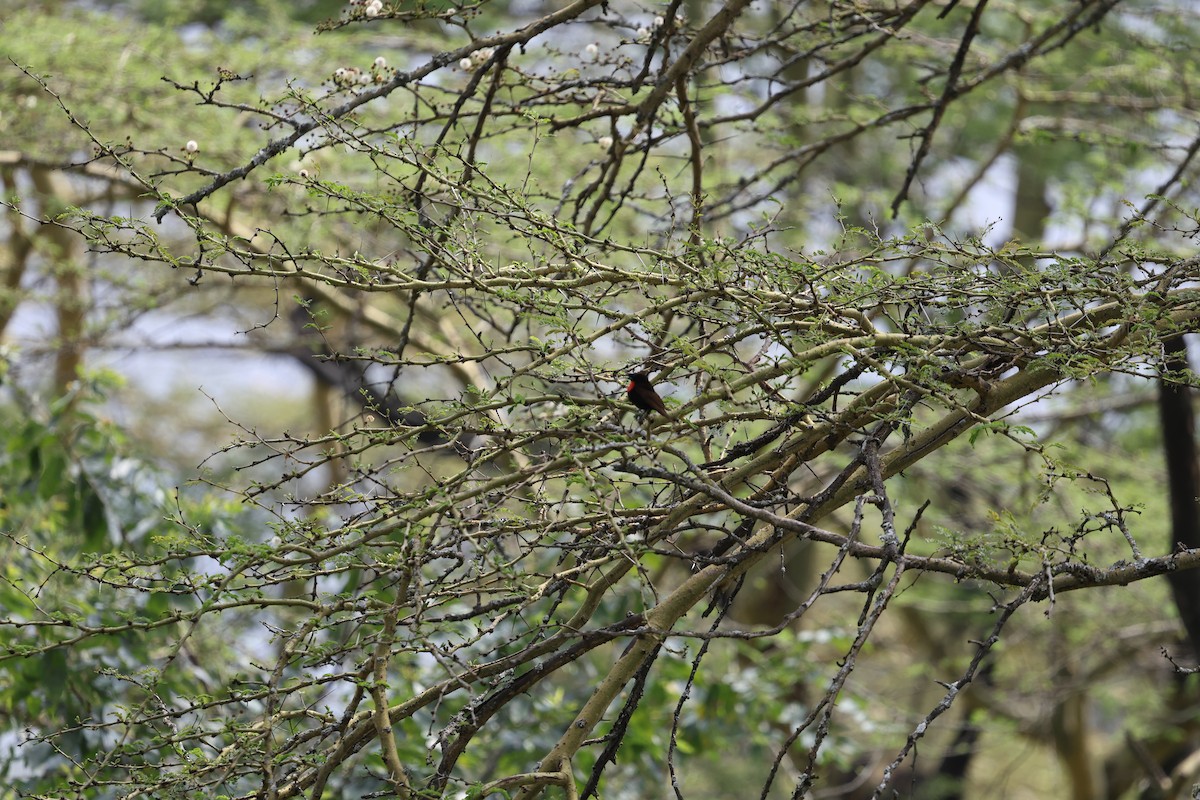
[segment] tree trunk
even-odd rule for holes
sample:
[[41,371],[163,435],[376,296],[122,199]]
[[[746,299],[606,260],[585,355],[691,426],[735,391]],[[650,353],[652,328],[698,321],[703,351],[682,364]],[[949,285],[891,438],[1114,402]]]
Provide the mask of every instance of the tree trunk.
[[[1200,547],[1200,504],[1196,501],[1200,490],[1200,473],[1198,469],[1195,438],[1195,421],[1191,387],[1172,381],[1172,374],[1188,369],[1186,344],[1181,336],[1165,341],[1166,358],[1159,393],[1159,410],[1166,462],[1173,542],[1176,549]],[[1180,573],[1169,573],[1168,578],[1176,605],[1193,652],[1200,653],[1200,583],[1193,576]]]

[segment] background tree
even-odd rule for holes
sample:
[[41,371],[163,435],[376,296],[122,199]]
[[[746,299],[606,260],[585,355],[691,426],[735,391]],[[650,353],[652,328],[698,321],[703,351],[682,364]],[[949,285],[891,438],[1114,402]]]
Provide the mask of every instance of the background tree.
[[[4,130],[6,350],[4,683],[9,724],[8,786],[55,796],[567,795],[784,796],[1187,796],[1192,780],[1195,690],[1177,666],[1194,663],[1186,579],[1200,558],[1186,527],[1195,452],[1173,449],[1165,469],[1156,446],[1190,438],[1185,335],[1198,327],[1195,197],[1187,177],[1199,142],[1190,105],[1194,12],[1129,2],[755,6],[743,0],[721,3],[417,4],[370,1],[334,8],[149,8],[17,7],[5,25]],[[651,373],[671,416],[637,417],[622,388],[635,371]],[[184,401],[158,375],[190,390],[204,373],[241,407]],[[257,407],[228,388],[254,380],[280,387]]]

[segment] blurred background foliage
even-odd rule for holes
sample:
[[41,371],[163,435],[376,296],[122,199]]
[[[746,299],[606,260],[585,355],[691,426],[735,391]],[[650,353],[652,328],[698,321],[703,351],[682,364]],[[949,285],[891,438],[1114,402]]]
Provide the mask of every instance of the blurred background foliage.
[[[990,3],[971,47],[963,95],[941,121],[910,191],[900,191],[971,11],[917,3],[918,21],[874,50],[847,15],[884,12],[867,4],[751,5],[742,30],[716,40],[690,79],[694,108],[672,101],[645,131],[632,113],[604,114],[642,101],[624,82],[639,73],[666,5],[616,3],[509,54],[508,75],[492,94],[470,42],[532,23],[564,5],[538,2],[390,3],[376,21],[346,3],[9,2],[0,26],[0,181],[4,189],[0,412],[0,609],[0,796],[117,797],[202,761],[236,762],[213,742],[252,752],[338,726],[346,673],[367,693],[376,619],[402,582],[391,569],[415,548],[389,498],[423,493],[432,508],[465,465],[445,443],[498,434],[484,405],[509,401],[514,429],[608,423],[601,409],[619,396],[620,369],[650,350],[679,352],[684,374],[663,390],[674,408],[732,383],[742,365],[718,351],[661,345],[680,263],[708,286],[744,286],[748,274],[779,295],[807,295],[820,265],[863,266],[818,284],[829,306],[858,307],[878,291],[881,326],[902,316],[891,281],[976,258],[1000,276],[1121,246],[1130,262],[1170,263],[1194,251],[1198,202],[1188,166],[1196,148],[1194,8],[1162,3]],[[1177,674],[1163,652],[1195,660],[1165,578],[1062,594],[1009,622],[989,664],[892,785],[901,797],[1189,797],[1197,737],[1194,677]],[[909,552],[995,565],[1112,564],[1131,557],[1104,515],[1124,508],[1144,554],[1171,553],[1173,544],[1152,347],[1107,373],[1085,353],[1055,397],[1028,396],[1006,426],[954,441],[888,482],[903,528],[928,499]],[[772,636],[733,638],[691,671],[703,639],[667,641],[602,783],[606,797],[671,796],[670,751],[683,797],[791,796],[806,765],[785,757],[778,777],[765,780],[783,740],[816,706],[855,636],[864,600],[852,592],[833,594]],[[892,754],[962,672],[996,619],[1001,588],[913,571],[895,595],[836,701],[836,724],[820,749],[815,797],[869,797]],[[517,694],[466,751],[448,793],[533,768],[621,653],[622,639],[571,661],[535,692]],[[399,632],[387,690],[398,701],[426,693],[461,646],[470,664],[517,653],[538,636],[511,631],[570,617],[575,601],[558,598],[493,624],[439,610],[442,625]],[[793,540],[751,569],[726,624],[766,631],[808,595],[832,556],[830,546]],[[423,770],[479,707],[481,692],[448,695],[396,723],[400,760]],[[151,183],[178,198],[251,159],[299,118],[322,124],[250,177],[156,224]],[[611,596],[595,621],[611,625],[650,607],[689,576],[669,553],[637,553],[639,575]],[[489,523],[547,547],[529,574],[541,579],[590,551],[552,550],[553,525],[530,532],[509,521],[546,514],[553,502],[518,494],[489,508]],[[452,304],[427,308],[387,284],[434,254],[460,267]],[[550,487],[564,498],[620,492],[627,509],[659,507],[668,490],[643,480],[572,475]],[[379,748],[348,752],[325,797],[377,792],[389,768]],[[404,71],[467,48],[416,88],[326,120],[320,116]],[[1009,285],[958,299],[920,312],[951,331],[1003,308]],[[597,262],[629,278],[581,309],[550,283]],[[791,374],[752,398],[729,391],[703,413],[785,416]],[[704,146],[703,242],[676,260],[671,246],[693,235],[689,137]],[[683,307],[701,329],[746,323],[747,306],[711,300]],[[364,544],[304,572],[299,556],[363,522]],[[718,10],[716,3],[673,4],[689,36]],[[521,575],[522,565],[466,545],[456,558]],[[803,385],[818,387],[846,364],[835,358],[808,368]],[[794,354],[830,338],[828,328],[783,337]],[[496,290],[487,265],[514,267],[524,282]],[[603,340],[587,332],[625,314],[639,321]],[[600,756],[584,748],[573,765],[582,784]],[[356,383],[330,363],[372,362]],[[932,401],[905,424],[931,425],[940,412]],[[304,285],[273,269],[283,263],[310,270]],[[296,456],[309,441],[346,459]],[[847,580],[867,580],[873,563],[846,564]],[[400,421],[419,432],[406,444],[387,438]],[[852,530],[850,506],[820,524]],[[266,259],[259,281],[238,249]],[[417,442],[433,451],[395,472]],[[396,404],[389,412],[369,390],[382,384]],[[481,472],[524,468],[497,456]],[[692,552],[718,537],[709,529],[685,545]],[[616,731],[619,703],[594,735]],[[954,779],[953,758],[969,761],[967,779]],[[219,627],[200,623],[223,602]],[[197,263],[198,241],[219,255]],[[856,66],[815,79],[847,58]]]

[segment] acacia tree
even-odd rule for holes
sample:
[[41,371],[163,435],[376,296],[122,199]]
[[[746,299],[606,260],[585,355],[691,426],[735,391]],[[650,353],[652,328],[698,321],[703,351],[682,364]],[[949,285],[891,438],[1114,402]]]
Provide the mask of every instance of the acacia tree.
[[[287,797],[376,791],[390,796],[647,794],[664,779],[677,796],[703,791],[680,774],[693,753],[750,741],[751,756],[738,762],[767,796],[832,794],[830,783],[856,773],[867,797],[907,789],[933,796],[932,774],[965,775],[981,719],[1020,725],[1020,716],[964,692],[1006,677],[997,647],[1023,616],[1031,629],[1066,596],[1193,569],[1200,551],[1147,545],[1136,503],[1102,469],[1055,448],[1055,435],[1020,416],[1108,377],[1132,385],[1165,373],[1173,387],[1194,381],[1163,348],[1200,325],[1197,263],[1184,246],[1198,229],[1184,177],[1200,141],[1188,127],[1188,92],[1164,89],[1189,71],[1190,16],[1155,25],[1116,0],[1033,6],[839,3],[756,8],[746,0],[644,7],[584,0],[521,17],[501,3],[389,4],[354,3],[317,31],[359,43],[350,62],[300,65],[285,84],[222,66],[208,76],[168,74],[166,86],[224,128],[144,142],[83,115],[35,62],[16,71],[23,88],[51,101],[90,155],[16,153],[10,166],[118,190],[133,214],[89,204],[15,206],[107,264],[259,311],[255,344],[303,363],[327,390],[321,419],[308,430],[248,430],[231,457],[239,472],[213,479],[256,510],[235,523],[205,507],[181,504],[153,540],[100,556],[65,556],[13,534],[27,552],[6,627],[8,668],[54,664],[61,674],[124,642],[119,668],[107,663],[75,716],[33,713],[38,740],[58,754],[57,796]],[[972,610],[940,645],[898,725],[871,674],[889,664],[871,649],[905,622],[900,594],[933,585]],[[1016,198],[1058,201],[1058,242],[1041,219],[1022,223],[1023,244],[959,225],[1004,163],[1016,167]],[[962,475],[931,488],[921,479],[962,458],[984,467],[1016,456],[1023,471],[1000,473],[1028,496],[964,494]],[[1059,746],[1075,796],[1097,796],[1096,759],[1080,731]],[[651,372],[671,413],[638,416],[623,394],[628,373]],[[946,757],[932,769],[912,765],[919,742],[944,728]],[[1115,210],[1149,174],[1154,193],[1123,221]],[[1129,78],[1121,65],[1154,56],[1159,74]],[[85,322],[64,314],[59,334],[78,341]],[[58,391],[67,392],[74,363],[58,364]],[[863,765],[867,752],[886,752],[875,773]],[[957,728],[939,719],[968,702]]]

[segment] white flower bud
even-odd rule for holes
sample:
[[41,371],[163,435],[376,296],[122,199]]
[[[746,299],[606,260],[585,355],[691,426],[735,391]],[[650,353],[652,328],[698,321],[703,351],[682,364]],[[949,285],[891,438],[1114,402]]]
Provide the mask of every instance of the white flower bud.
[[612,146],[614,142],[613,137],[605,135],[599,138],[597,143],[598,143],[602,150],[607,152]]
[[190,153],[194,153],[198,152],[199,148],[197,141],[193,140],[188,140],[186,143],[184,148],[186,152]]
[[472,59],[468,57],[463,57],[465,58],[460,59],[458,66],[464,71],[468,71],[472,68],[473,64]]
[[377,69],[385,69],[387,65],[387,62],[385,58],[379,55],[374,61],[374,67]]
[[298,177],[303,180],[308,178],[310,173],[307,169],[300,169],[298,172]]
[[585,48],[586,55],[592,58],[597,58],[599,51],[599,46],[595,43],[588,43]]
[[665,21],[664,17],[660,16],[656,16],[653,21],[653,27],[657,28],[661,27]]

